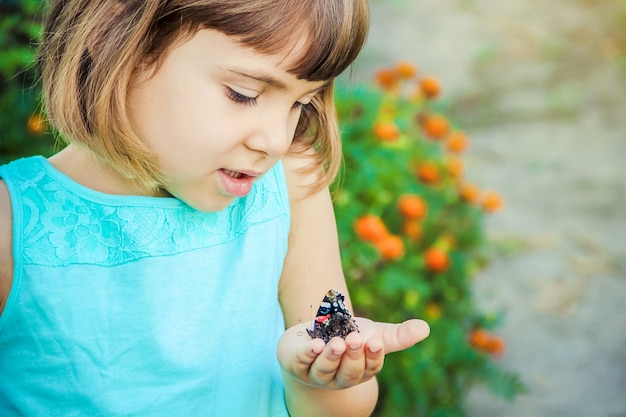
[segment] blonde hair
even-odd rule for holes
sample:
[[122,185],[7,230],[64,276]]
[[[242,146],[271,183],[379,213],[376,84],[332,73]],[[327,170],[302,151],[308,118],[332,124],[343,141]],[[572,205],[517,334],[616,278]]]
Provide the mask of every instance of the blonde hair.
[[330,183],[339,170],[341,149],[333,100],[333,80],[351,64],[364,44],[369,24],[368,0],[64,0],[55,0],[50,7],[38,56],[38,64],[42,79],[44,106],[52,123],[64,140],[90,149],[102,160],[124,177],[146,190],[158,188],[162,182],[156,158],[132,130],[126,112],[126,97],[133,78],[139,70],[159,66],[168,50],[174,43],[203,29],[214,29],[237,38],[241,43],[265,54],[273,54],[285,50],[285,39],[293,39],[294,33],[308,34],[307,50],[289,71],[299,78],[311,81],[331,81],[328,87],[319,93],[301,117],[291,151],[297,153],[315,148],[319,165],[324,166],[326,175],[320,181],[325,185]]

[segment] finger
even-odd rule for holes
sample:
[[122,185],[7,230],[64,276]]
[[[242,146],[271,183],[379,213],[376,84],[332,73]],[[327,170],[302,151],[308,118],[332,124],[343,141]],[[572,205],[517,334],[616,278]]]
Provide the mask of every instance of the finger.
[[310,370],[310,376],[311,380],[320,385],[328,386],[334,379],[340,365],[344,353],[346,349],[346,344],[344,340],[338,336],[329,341],[325,348],[322,352],[312,364]]
[[345,388],[353,386],[363,382],[363,376],[365,372],[365,355],[364,342],[361,336],[358,333],[354,332],[347,336],[345,340],[347,348],[335,377],[336,381],[336,385],[340,388]]
[[363,377],[364,380],[370,379],[376,375],[382,370],[384,361],[385,352],[382,341],[373,337],[372,339],[368,340],[365,349],[365,357],[366,361],[365,366],[365,371]]
[[299,346],[295,352],[295,361],[292,362],[291,368],[289,371],[292,375],[296,376],[304,380],[309,375],[312,364],[313,364],[325,347],[325,343],[320,339],[313,339],[315,340],[308,341]]
[[390,353],[402,350],[412,346],[429,336],[430,329],[427,323],[422,320],[412,319],[399,324],[381,323],[377,323],[377,325],[382,327],[382,333],[385,353]]

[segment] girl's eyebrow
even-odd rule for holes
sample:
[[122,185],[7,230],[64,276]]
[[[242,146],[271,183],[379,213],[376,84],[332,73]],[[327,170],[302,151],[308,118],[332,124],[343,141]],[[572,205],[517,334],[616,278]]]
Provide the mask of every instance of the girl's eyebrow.
[[[238,76],[255,80],[276,88],[280,90],[287,90],[288,86],[282,81],[277,79],[270,75],[257,72],[246,72],[238,70],[232,69],[228,69],[227,71],[233,74]],[[319,87],[313,89],[305,94],[315,94],[316,93],[326,88],[330,85],[331,81],[327,81]]]

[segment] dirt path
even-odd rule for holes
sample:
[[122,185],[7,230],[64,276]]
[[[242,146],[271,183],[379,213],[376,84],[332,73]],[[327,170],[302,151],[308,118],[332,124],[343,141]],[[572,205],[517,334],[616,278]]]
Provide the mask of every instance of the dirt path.
[[475,280],[475,291],[481,307],[489,311],[507,310],[505,324],[500,330],[509,345],[501,364],[520,373],[533,392],[510,405],[477,388],[468,400],[468,413],[473,417],[626,417],[626,194],[626,71],[619,71],[614,59],[616,50],[611,31],[614,16],[610,2],[574,0],[509,0],[498,2],[483,0],[372,0],[373,26],[369,43],[355,70],[357,80],[367,79],[375,66],[405,58],[417,64],[423,72],[440,77],[453,120],[471,135],[473,145],[466,160],[469,179],[485,187],[493,187],[504,195],[508,207],[488,220],[488,229],[494,248],[494,260]]

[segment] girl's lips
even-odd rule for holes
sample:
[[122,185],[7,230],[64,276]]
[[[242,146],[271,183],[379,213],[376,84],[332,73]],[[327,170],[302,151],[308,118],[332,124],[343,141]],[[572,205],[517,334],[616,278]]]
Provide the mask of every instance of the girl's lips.
[[224,190],[229,194],[235,197],[244,197],[250,192],[253,184],[258,175],[259,174],[250,172],[246,173],[237,171],[233,171],[225,169],[218,170],[221,183]]

